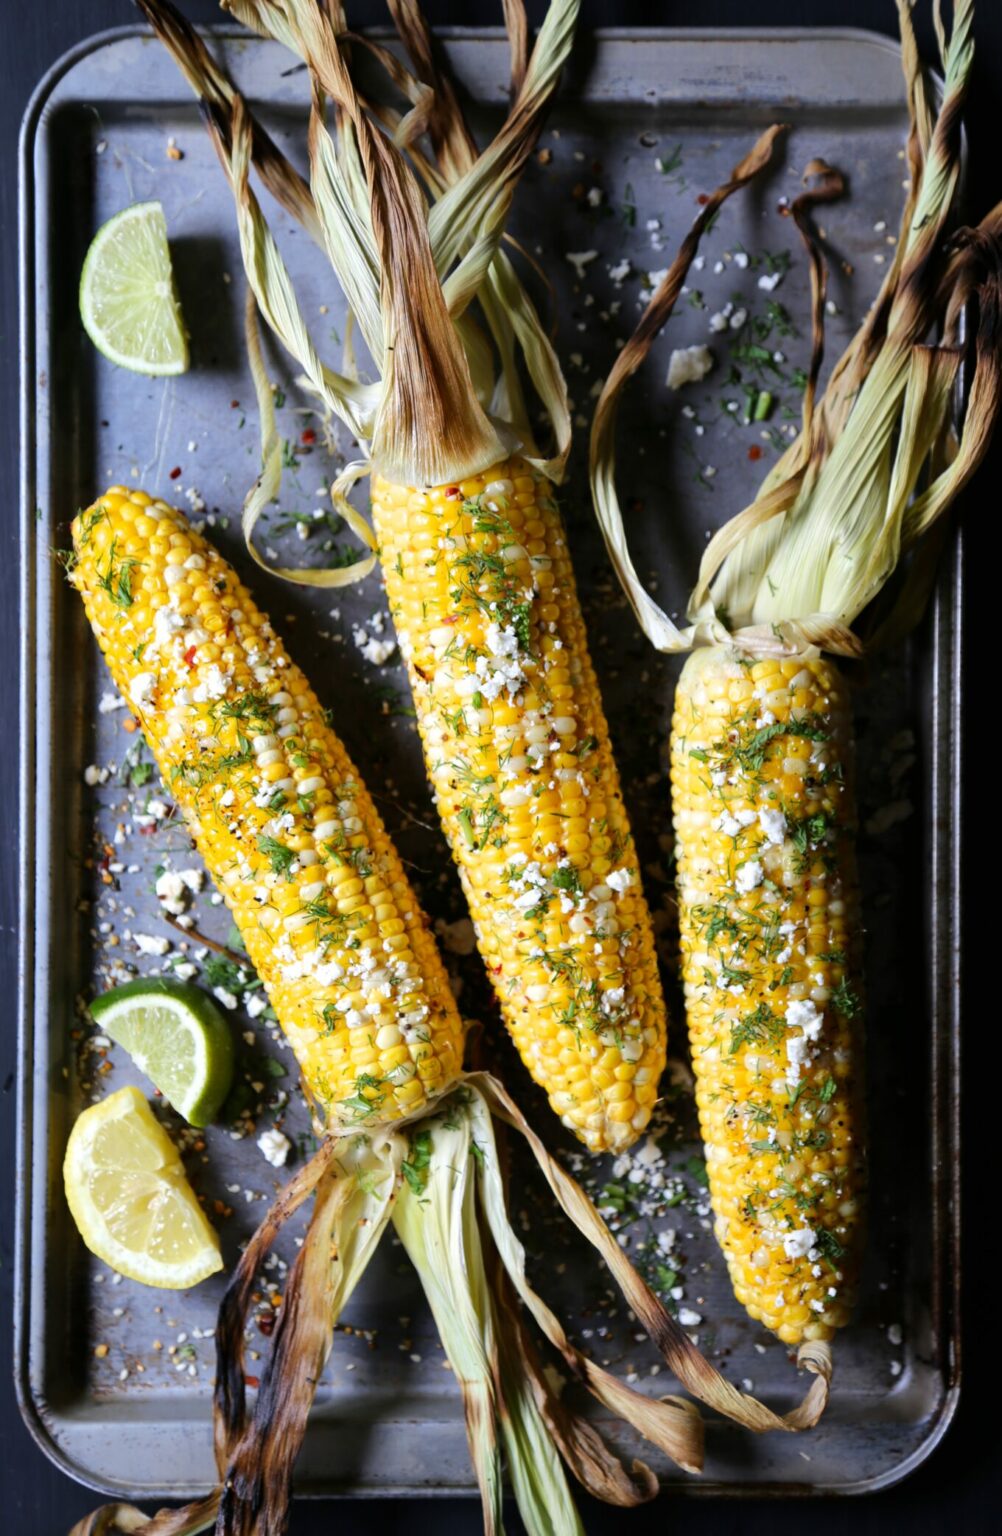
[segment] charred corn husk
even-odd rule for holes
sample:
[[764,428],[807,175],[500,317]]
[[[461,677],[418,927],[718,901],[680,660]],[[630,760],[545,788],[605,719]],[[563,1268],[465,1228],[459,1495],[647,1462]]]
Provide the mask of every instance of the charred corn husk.
[[[317,92],[337,104],[338,154],[319,116],[313,120],[310,202],[296,177],[278,174],[276,151],[265,146],[243,103],[158,3],[142,3],[204,99],[217,103],[207,120],[237,198],[245,268],[259,308],[318,393],[370,447],[375,540],[414,690],[430,775],[504,1016],[524,1060],[566,1125],[595,1151],[627,1146],[648,1124],[665,1055],[665,1018],[655,965],[651,930],[561,528],[545,477],[560,477],[570,442],[566,391],[551,344],[500,241],[503,217],[570,45],[578,0],[553,0],[530,56],[516,69],[512,110],[489,149],[479,157],[452,90],[443,81],[417,6],[393,10],[418,75],[406,83],[413,102],[435,93],[429,139],[442,153],[430,161],[396,113],[381,106],[378,126],[355,91],[345,55],[342,8],[292,0],[281,12],[250,4],[237,10],[294,49],[308,66]],[[365,385],[323,368],[248,179],[252,158],[310,233],[318,228],[382,380]],[[251,548],[257,518],[278,492],[282,453],[251,307],[248,341],[262,419],[262,474],[245,503],[244,530]],[[550,459],[537,449],[524,393],[519,355],[557,436]],[[351,572],[280,571],[293,580],[333,585],[372,568],[369,555]],[[359,472],[355,464],[331,488],[339,512],[359,523],[342,494]],[[507,420],[486,414],[487,401],[504,402]]]
[[[278,1536],[288,1519],[293,1464],[336,1320],[392,1219],[448,1332],[450,1355],[460,1360],[470,1442],[489,1530],[500,1529],[503,1444],[528,1531],[580,1530],[559,1452],[598,1496],[628,1504],[652,1497],[657,1482],[641,1462],[628,1473],[596,1438],[584,1462],[575,1455],[576,1421],[568,1410],[551,1410],[531,1358],[507,1349],[501,1397],[495,1344],[511,1301],[488,1285],[480,1234],[489,1228],[505,1275],[550,1340],[600,1401],[692,1471],[701,1463],[702,1425],[691,1404],[652,1402],[580,1356],[524,1275],[524,1254],[508,1219],[491,1115],[496,1112],[525,1136],[563,1208],[606,1257],[620,1262],[620,1250],[601,1220],[491,1077],[461,1073],[462,1030],[438,951],[370,799],[310,689],[234,572],[176,511],[141,492],[114,487],[74,520],[71,574],[116,683],[130,703],[212,876],[223,892],[329,1131],[250,1241],[229,1289],[219,1317],[216,1449],[225,1472],[219,1492],[163,1520],[179,1536],[214,1522],[238,1536]],[[248,1421],[242,1353],[253,1282],[281,1224],[313,1192],[314,1216],[288,1280],[284,1308],[260,1392],[269,1411]],[[658,1331],[661,1348],[705,1390],[705,1368],[690,1343],[632,1271],[617,1276],[632,1309]]]
[[631,1143],[649,1120],[665,1058],[665,1022],[651,924],[586,638],[561,520],[546,481],[523,460],[513,459],[456,485],[420,490],[375,479],[372,504],[390,604],[410,674],[431,783],[504,1018],[524,1062],[566,1124],[596,1152]]
[[829,1339],[850,1314],[861,1209],[862,1160],[857,1081],[860,1065],[856,886],[849,713],[837,666],[823,657],[754,661],[722,648],[702,648],[689,659],[677,690],[672,735],[672,770],[682,963],[697,1099],[716,1228],[737,1299],[787,1344]]
[[[819,1348],[848,1317],[858,1243],[860,1175],[858,935],[852,848],[852,771],[847,713],[838,672],[821,652],[852,658],[906,631],[920,617],[932,584],[936,549],[922,542],[983,460],[1002,402],[1002,204],[971,229],[955,228],[962,111],[974,53],[972,0],[956,0],[936,27],[943,65],[943,95],[934,101],[920,60],[909,3],[898,5],[910,126],[905,204],[881,291],[820,392],[827,273],[812,211],[844,195],[847,179],[823,160],[811,163],[789,211],[804,240],[810,270],[813,343],[803,396],[801,427],[743,510],[716,531],[705,549],[683,628],[658,606],[633,567],[615,484],[614,432],[619,396],[673,311],[704,230],[720,204],[767,164],[772,139],[767,133],[703,207],[613,368],[596,407],[591,443],[592,497],[610,556],[643,630],[661,652],[698,648],[683,672],[675,708],[672,748],[683,968],[695,1071],[717,1229],[738,1298],[785,1341]],[[970,393],[962,423],[955,421],[957,390],[969,358]]]
[[376,1124],[412,1117],[453,1084],[462,1065],[462,1029],[438,950],[370,797],[303,675],[235,573],[179,512],[139,491],[114,487],[73,521],[74,560],[72,576],[116,683],[135,711],[164,778],[235,920],[320,1111],[334,1125]]

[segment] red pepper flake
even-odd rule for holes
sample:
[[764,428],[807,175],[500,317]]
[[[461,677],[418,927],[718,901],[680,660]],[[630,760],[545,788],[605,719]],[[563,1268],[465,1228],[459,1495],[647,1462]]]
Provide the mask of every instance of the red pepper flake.
[[709,194],[702,193],[697,196],[696,202],[701,206],[705,206],[710,201]]
[[748,460],[757,461],[763,456],[763,450],[760,445],[754,444],[749,447],[747,453]]
[[458,486],[453,485],[448,487],[445,491],[445,499],[461,499],[461,492]]
[[316,442],[317,436],[316,431],[311,428],[305,428],[301,434],[300,441],[304,446],[311,446]]
[[240,402],[236,399],[232,399],[230,403],[230,409],[238,409]]
[[184,653],[184,661],[190,671],[194,667],[197,650],[196,645],[192,645]]
[[248,1388],[257,1389],[260,1385],[259,1377],[245,1373],[244,1378],[245,1384]]
[[182,475],[182,470],[180,466],[176,466],[169,471],[169,477],[172,481],[177,479]]
[[276,1322],[275,1316],[273,1312],[265,1312],[256,1315],[256,1322],[260,1332],[266,1337],[270,1337],[274,1330]]

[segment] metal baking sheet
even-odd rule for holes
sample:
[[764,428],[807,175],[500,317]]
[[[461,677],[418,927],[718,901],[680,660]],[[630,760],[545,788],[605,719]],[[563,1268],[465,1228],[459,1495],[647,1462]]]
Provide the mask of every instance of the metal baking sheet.
[[[183,935],[166,926],[152,889],[157,867],[193,863],[181,829],[142,815],[158,786],[122,782],[134,743],[119,712],[99,710],[109,682],[53,551],[67,542],[67,519],[110,481],[136,482],[189,506],[246,574],[235,514],[256,467],[255,422],[239,337],[241,274],[228,192],[186,87],[159,46],[135,28],[101,35],[65,57],[40,85],[23,136],[23,755],[19,1227],[16,1373],[23,1413],[38,1442],[66,1472],[101,1489],[149,1497],[188,1497],[211,1482],[212,1325],[223,1279],[176,1297],[117,1280],[83,1250],[62,1199],[61,1162],[69,1126],[87,1101],[134,1078],[120,1051],[105,1052],[77,1003],[125,966],[145,974],[180,958]],[[824,212],[834,263],[828,358],[835,356],[876,292],[903,197],[905,119],[897,48],[865,32],[611,32],[584,38],[517,202],[514,230],[551,277],[579,434],[563,498],[594,651],[663,945],[675,1058],[685,1055],[673,946],[665,743],[676,666],[648,651],[611,581],[587,504],[584,456],[592,393],[635,320],[649,274],[666,265],[696,206],[771,119],[792,125],[772,176],[726,206],[706,245],[706,262],[625,402],[620,437],[621,488],[636,525],[636,555],[668,609],[679,609],[706,536],[749,497],[796,405],[795,368],[807,361],[805,263],[779,205],[817,154],[849,173],[851,197]],[[956,1142],[960,552],[950,543],[930,619],[908,647],[856,674],[868,950],[872,1196],[866,1273],[856,1321],[837,1341],[835,1397],[810,1437],[758,1437],[713,1422],[701,1482],[658,1465],[673,1491],[840,1493],[880,1488],[926,1457],[948,1425],[958,1397]],[[458,1395],[412,1273],[389,1237],[339,1330],[307,1435],[297,1483],[303,1494],[470,1494],[472,1486]],[[402,669],[366,660],[351,635],[386,606],[376,578],[335,599],[288,588],[254,571],[253,586],[316,684],[378,799],[432,915],[454,923],[463,907],[429,804]],[[734,1304],[710,1229],[689,1095],[676,1086],[658,1132],[662,1188],[653,1217],[626,1219],[653,1195],[607,1162],[584,1170],[639,1261],[650,1263],[657,1230],[677,1231],[659,1277],[720,1367],[782,1409],[800,1388],[785,1352]],[[100,222],[129,202],[155,196],[164,202],[193,349],[193,371],[180,381],[148,381],[105,365],[82,335],[75,296],[83,251]],[[301,1155],[308,1122],[274,1029],[238,1010],[245,1136],[222,1125],[185,1149],[190,1173],[217,1216],[230,1263],[283,1176],[262,1160],[255,1137],[279,1116]],[[653,1394],[671,1388],[588,1256],[544,1215],[545,1201],[526,1174],[524,1236],[544,1292],[570,1315],[580,1342]],[[280,143],[304,140],[304,79],[277,46],[222,30],[217,46]],[[454,32],[447,45],[481,131],[499,120],[507,54],[499,34]],[[273,207],[275,226],[318,336],[334,354],[344,306],[318,255]],[[728,382],[734,347],[759,339],[771,312],[764,382],[778,399],[768,423],[744,425],[742,387]],[[709,340],[718,366],[705,382],[674,395],[664,388],[670,348]],[[315,447],[286,479],[282,510],[311,520],[326,461]],[[492,1020],[476,956],[449,954],[467,1012]],[[499,1066],[564,1152],[575,1158],[518,1063],[501,1046]],[[273,525],[265,541],[318,563],[329,529],[314,519],[308,539]],[[306,426],[284,359],[272,354],[273,375],[289,398],[279,415],[292,442]],[[199,930],[225,940],[228,925],[205,891],[193,908]],[[137,952],[137,933],[170,940],[166,961]],[[262,1277],[262,1326],[281,1268]],[[86,766],[111,769],[105,784],[85,784]],[[797,332],[789,335],[768,304],[781,304]],[[709,326],[730,302],[724,332]]]

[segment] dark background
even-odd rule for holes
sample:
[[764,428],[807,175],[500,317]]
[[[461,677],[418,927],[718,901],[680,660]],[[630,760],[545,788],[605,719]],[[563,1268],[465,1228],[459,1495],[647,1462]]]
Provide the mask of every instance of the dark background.
[[[127,0],[3,0],[0,77],[0,458],[8,488],[0,507],[0,720],[0,793],[0,995],[8,1007],[0,1017],[0,1426],[0,1528],[5,1536],[60,1536],[98,1501],[51,1466],[23,1428],[14,1399],[10,1361],[12,1248],[11,1193],[14,1166],[15,960],[17,925],[31,916],[18,910],[16,847],[16,661],[18,649],[16,492],[19,454],[17,375],[17,135],[23,110],[38,78],[60,54],[91,33],[135,19]],[[815,1536],[843,1533],[979,1533],[998,1529],[1002,1474],[993,1360],[998,1289],[991,1283],[999,1244],[992,1071],[965,1071],[965,1364],[960,1410],[943,1444],[915,1474],[896,1489],[863,1499],[822,1501],[668,1500],[625,1514],[580,1500],[588,1536],[627,1529],[630,1536],[646,1536],[672,1521],[694,1536],[752,1536],[808,1530]],[[584,0],[582,25],[817,26],[855,26],[896,33],[894,0],[663,0]],[[977,61],[967,120],[971,145],[970,212],[977,216],[1002,196],[998,114],[1002,91],[1002,2],[977,0]],[[423,1536],[447,1526],[459,1536],[480,1530],[479,1507],[472,1502],[300,1503],[292,1522],[293,1536],[337,1530],[347,1536],[372,1531]],[[964,499],[962,511],[968,525],[970,630],[967,657],[974,655],[985,555],[984,517],[1002,468],[1002,442]],[[426,0],[425,10],[436,24],[494,24],[500,20],[500,5],[491,0]],[[981,1036],[982,1059],[989,1068],[998,1007],[986,1014],[980,1007],[967,1032]],[[925,58],[933,58],[932,0],[916,0],[920,40]],[[385,21],[379,0],[348,0],[355,26]],[[219,16],[213,0],[180,0],[190,18],[208,22]],[[530,15],[538,21],[544,0],[530,0]],[[976,872],[964,882],[971,896]]]

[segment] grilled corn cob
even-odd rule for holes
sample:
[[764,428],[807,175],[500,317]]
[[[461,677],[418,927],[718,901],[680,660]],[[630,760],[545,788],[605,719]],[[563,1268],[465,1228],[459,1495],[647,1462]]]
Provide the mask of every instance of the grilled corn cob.
[[135,711],[167,783],[238,926],[320,1111],[336,1125],[387,1123],[419,1113],[453,1083],[461,1067],[462,1029],[438,951],[372,801],[305,679],[232,569],[177,511],[141,492],[114,487],[72,523],[75,558],[72,575],[116,683]]
[[677,692],[672,735],[672,766],[682,963],[699,1113],[717,1233],[738,1300],[787,1344],[829,1339],[850,1313],[861,1202],[861,1144],[856,1076],[859,1072],[856,887],[848,709],[836,664],[819,656],[751,662],[719,647],[696,650],[685,666]]
[[505,1021],[526,1065],[564,1122],[595,1152],[627,1145],[648,1123],[665,1057],[665,1021],[651,926],[558,512],[541,476],[515,458],[456,485],[420,490],[374,479],[373,512],[392,614],[409,671],[432,786]]
[[[462,1031],[440,957],[373,805],[310,689],[234,572],[175,510],[141,492],[114,487],[74,521],[71,574],[117,686],[129,700],[191,832],[244,937],[329,1133],[260,1227],[240,1262],[220,1315],[217,1438],[227,1464],[222,1489],[177,1516],[186,1530],[202,1529],[217,1513],[227,1529],[276,1534],[286,1526],[292,1466],[339,1310],[358,1283],[388,1221],[396,1221],[429,1295],[446,1309],[451,1347],[461,1354],[469,1436],[489,1529],[500,1529],[502,1441],[529,1531],[579,1530],[571,1495],[535,1391],[532,1361],[509,1352],[503,1404],[498,1395],[495,1348],[506,1305],[486,1284],[480,1227],[493,1233],[506,1274],[549,1337],[602,1401],[691,1470],[701,1465],[702,1424],[692,1409],[648,1401],[576,1354],[557,1320],[525,1280],[521,1246],[509,1224],[490,1116],[493,1104],[527,1137],[562,1206],[599,1249],[622,1265],[622,1254],[587,1199],[553,1163],[514,1105],[488,1076],[461,1073]],[[261,1393],[270,1410],[246,1423],[242,1344],[253,1279],[279,1227],[311,1190],[316,1192],[315,1214],[288,1284],[281,1324],[299,1332],[271,1355]],[[636,1487],[597,1441],[582,1477],[598,1495],[628,1503],[650,1495],[652,1475],[637,1462]],[[651,1318],[684,1376],[695,1352],[636,1275],[617,1275],[634,1312]],[[697,1360],[697,1385],[705,1391],[705,1366]]]
[[[488,152],[479,158],[453,92],[439,79],[418,7],[393,12],[427,87],[437,84],[432,142],[444,147],[440,164],[414,157],[432,204],[396,149],[411,139],[392,111],[379,118],[396,136],[387,142],[352,84],[341,7],[290,0],[282,15],[250,6],[248,15],[303,57],[318,91],[335,103],[342,156],[317,122],[311,199],[296,178],[278,177],[273,147],[264,158],[266,178],[329,253],[382,380],[362,387],[321,366],[247,177],[262,142],[241,101],[206,74],[206,62],[150,0],[143,5],[215,111],[206,117],[238,202],[245,270],[262,313],[327,403],[369,447],[377,541],[402,647],[408,659],[430,774],[505,1018],[523,1058],[562,1119],[594,1151],[626,1146],[650,1119],[665,1052],[665,1024],[651,931],[558,516],[540,470],[559,477],[570,445],[566,393],[552,345],[498,240],[511,192],[541,125],[573,33],[578,0],[553,0],[525,68],[517,72],[512,110]],[[248,341],[262,418],[262,474],[244,506],[247,540],[281,477],[280,444],[252,311]],[[544,461],[535,445],[517,365],[518,352],[556,430],[556,454]],[[492,349],[468,312],[477,293],[501,373],[489,389]],[[358,466],[351,466],[333,490],[339,510],[357,521],[341,496]],[[482,400],[505,400],[508,422],[487,417]],[[331,575],[283,569],[283,575],[325,583]],[[504,458],[517,441],[526,458]]]

